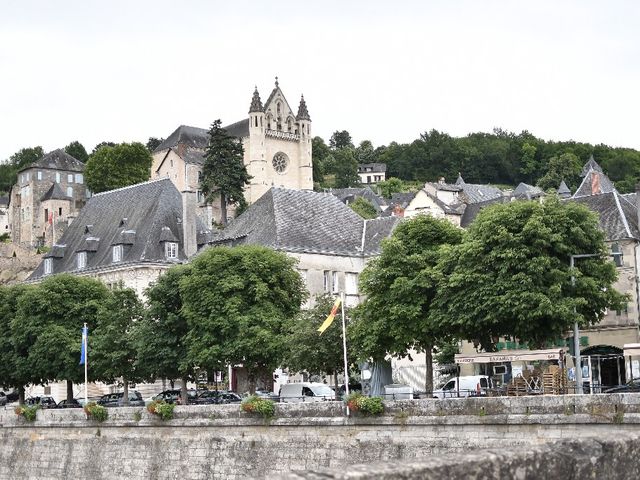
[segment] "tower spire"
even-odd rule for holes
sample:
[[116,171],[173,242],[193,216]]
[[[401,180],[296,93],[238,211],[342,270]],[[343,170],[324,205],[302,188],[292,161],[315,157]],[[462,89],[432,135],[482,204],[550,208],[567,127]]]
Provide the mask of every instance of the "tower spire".
[[249,113],[259,112],[263,112],[263,107],[258,90],[257,91],[257,86],[255,86],[251,103]]
[[298,120],[304,120],[311,121],[308,111],[305,100],[303,95],[301,95],[301,98],[298,110],[297,117]]
[[275,87],[277,88],[279,87],[278,76],[275,76]]

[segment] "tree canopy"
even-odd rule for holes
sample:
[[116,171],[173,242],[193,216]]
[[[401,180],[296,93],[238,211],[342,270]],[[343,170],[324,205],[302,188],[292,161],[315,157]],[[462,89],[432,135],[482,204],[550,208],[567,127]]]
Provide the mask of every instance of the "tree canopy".
[[87,162],[89,156],[84,146],[78,141],[73,141],[64,148],[65,152],[78,160],[83,163]]
[[42,146],[35,146],[37,147],[24,148],[10,156],[9,159],[0,165],[0,193],[4,192],[6,193],[10,191],[12,186],[17,182],[17,172],[35,162],[44,156],[44,152]]
[[349,207],[357,213],[364,219],[372,219],[377,217],[378,213],[374,206],[367,200],[361,197],[357,197],[354,201],[349,204]]
[[146,181],[150,178],[150,171],[152,163],[152,158],[146,147],[138,142],[130,143],[124,143],[112,146],[106,145],[99,148],[92,153],[87,161],[84,173],[88,188],[94,193],[98,193],[119,188]]
[[464,233],[446,220],[424,215],[419,215],[399,225],[390,239],[383,241],[381,256],[370,261],[361,274],[360,283],[361,292],[366,295],[366,300],[352,312],[353,320],[350,326],[350,337],[362,359],[382,360],[388,355],[403,357],[412,349],[425,353],[427,358],[427,372],[425,380],[426,392],[432,391],[433,385],[431,364],[434,345],[450,335],[447,326],[432,321],[430,314],[433,300],[438,289],[440,273],[436,268],[444,246],[460,244]]
[[183,302],[182,311],[187,320],[189,328],[187,338],[189,362],[208,370],[220,370],[222,366],[229,364],[241,364],[247,369],[250,379],[254,379],[266,372],[271,373],[283,357],[284,338],[290,319],[297,314],[306,294],[302,279],[294,267],[295,261],[283,253],[259,246],[242,246],[233,248],[225,247],[212,248],[197,256],[192,265],[191,273],[180,280],[180,292]]
[[221,220],[224,227],[227,223],[227,204],[238,204],[242,206],[245,202],[244,195],[244,187],[249,184],[252,177],[248,174],[244,161],[244,150],[240,140],[228,134],[226,130],[221,127],[221,119],[213,122],[209,131],[209,142],[205,150],[205,158],[201,185],[202,191],[210,203],[219,198],[221,207]]
[[[542,202],[514,202],[492,206],[482,210],[469,230],[463,243],[450,248],[442,258],[439,268],[443,279],[433,302],[432,321],[441,328],[447,328],[460,338],[471,341],[488,351],[494,351],[496,339],[500,337],[514,338],[535,348],[563,336],[577,320],[582,326],[594,325],[601,320],[607,308],[618,309],[625,298],[612,287],[618,275],[604,242],[604,233],[600,230],[596,214],[578,204],[570,202],[562,203],[555,197]],[[581,259],[573,272],[569,269],[570,256],[577,254],[598,254],[598,257]],[[576,277],[575,288],[571,284],[571,273]]]

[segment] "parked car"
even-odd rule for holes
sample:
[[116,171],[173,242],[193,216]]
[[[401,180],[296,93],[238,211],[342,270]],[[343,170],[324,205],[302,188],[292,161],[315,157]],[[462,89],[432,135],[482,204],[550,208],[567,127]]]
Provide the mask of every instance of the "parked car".
[[[169,403],[181,404],[181,390],[177,389],[172,389],[161,392],[151,397],[150,401],[163,401]],[[197,396],[196,390],[191,389],[187,389],[187,403],[192,404]]]
[[202,390],[198,395],[194,401],[195,404],[218,404],[239,403],[243,400],[240,396],[233,392],[217,390]]
[[[113,393],[104,395],[98,400],[97,404],[107,407],[120,407],[124,406],[123,399],[124,395],[123,391],[118,393]],[[128,398],[129,396],[129,406],[144,406],[145,403],[141,395],[138,391],[129,391]]]
[[30,406],[37,405],[44,409],[57,408],[57,404],[52,396],[37,396],[35,397],[31,397],[26,399],[25,403]]
[[442,387],[433,391],[433,397],[441,399],[456,397],[482,396],[487,394],[487,392],[490,387],[490,380],[488,376],[476,375],[474,376],[462,376],[452,378],[445,382]]
[[5,406],[7,403],[7,397],[5,393],[1,391],[0,392],[0,406]]
[[13,391],[9,393],[5,393],[7,398],[7,402],[9,403],[16,402],[19,400],[19,392],[16,390]]
[[78,400],[77,399],[67,400],[66,399],[61,401],[57,404],[57,408],[82,408],[82,406]]
[[634,379],[623,385],[619,385],[608,389],[603,392],[605,393],[640,393],[640,379]]
[[329,401],[335,400],[335,394],[334,390],[325,384],[316,382],[300,382],[298,383],[290,383],[281,385],[279,395],[281,402],[290,403],[308,402]]

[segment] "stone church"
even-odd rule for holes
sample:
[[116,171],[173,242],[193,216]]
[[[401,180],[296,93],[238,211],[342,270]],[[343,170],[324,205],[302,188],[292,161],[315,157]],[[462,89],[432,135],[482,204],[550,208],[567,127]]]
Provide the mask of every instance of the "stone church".
[[[280,87],[276,76],[275,86],[264,104],[256,86],[251,100],[248,117],[224,127],[232,135],[240,139],[244,148],[244,162],[252,179],[245,191],[245,197],[248,204],[252,204],[273,186],[297,190],[313,190],[311,121],[303,95],[295,115]],[[169,177],[180,191],[196,191],[200,216],[207,226],[220,219],[220,205],[207,205],[200,191],[200,183],[204,161],[205,149],[208,143],[207,129],[181,125],[153,152],[152,178]],[[234,211],[231,207],[229,214],[234,217]]]

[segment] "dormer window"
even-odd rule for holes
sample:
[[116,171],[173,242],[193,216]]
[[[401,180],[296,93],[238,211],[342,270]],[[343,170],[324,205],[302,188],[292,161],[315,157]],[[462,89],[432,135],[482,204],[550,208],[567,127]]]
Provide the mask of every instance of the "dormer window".
[[167,259],[177,259],[178,257],[178,244],[175,242],[165,242],[165,255]]
[[52,274],[53,269],[53,265],[52,263],[53,259],[51,258],[46,258],[44,261],[44,275],[48,275]]
[[77,253],[76,261],[77,265],[77,270],[82,270],[86,268],[87,258],[87,253],[84,251]]
[[123,246],[121,245],[114,245],[112,251],[112,262],[115,263],[120,262],[122,261],[123,253]]

